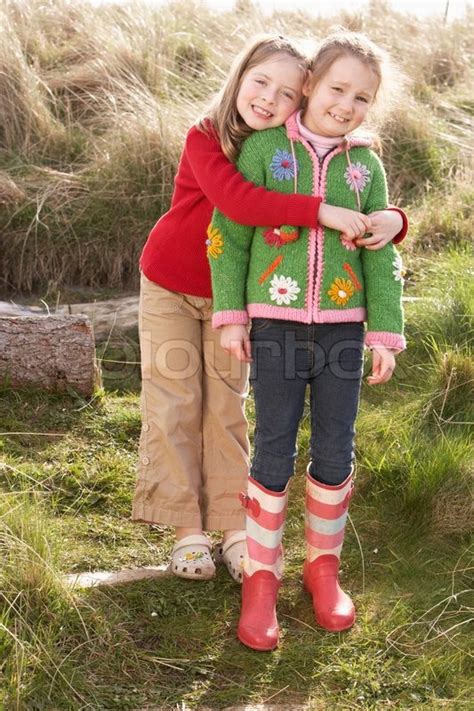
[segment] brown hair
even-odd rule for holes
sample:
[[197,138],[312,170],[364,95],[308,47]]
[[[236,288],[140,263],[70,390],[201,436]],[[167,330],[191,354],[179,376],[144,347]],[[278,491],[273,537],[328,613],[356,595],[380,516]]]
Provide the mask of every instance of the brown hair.
[[356,58],[372,70],[378,81],[377,94],[382,83],[384,67],[387,61],[386,53],[376,45],[363,34],[342,30],[331,34],[321,42],[315,54],[310,61],[310,90],[314,89],[328,71],[334,62],[340,58],[348,55]]
[[243,120],[238,113],[236,105],[237,97],[243,77],[252,68],[265,61],[274,54],[283,53],[300,60],[302,71],[306,73],[308,66],[308,59],[290,40],[280,35],[260,35],[253,38],[243,51],[234,60],[227,79],[221,90],[215,98],[205,115],[198,121],[197,127],[208,134],[212,129],[216,132],[224,154],[232,161],[236,160],[243,140],[254,131]]

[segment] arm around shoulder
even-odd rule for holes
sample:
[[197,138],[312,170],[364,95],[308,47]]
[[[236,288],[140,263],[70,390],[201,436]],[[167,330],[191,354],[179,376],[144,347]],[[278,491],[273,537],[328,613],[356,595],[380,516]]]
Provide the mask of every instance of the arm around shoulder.
[[225,155],[216,136],[193,127],[187,134],[185,150],[195,178],[202,191],[209,201],[230,219],[241,224],[256,226],[271,226],[278,227],[283,224],[290,224],[300,226],[316,227],[318,222],[318,212],[321,201],[319,197],[293,194],[284,194],[261,187],[263,179],[259,180],[247,175],[245,177]]

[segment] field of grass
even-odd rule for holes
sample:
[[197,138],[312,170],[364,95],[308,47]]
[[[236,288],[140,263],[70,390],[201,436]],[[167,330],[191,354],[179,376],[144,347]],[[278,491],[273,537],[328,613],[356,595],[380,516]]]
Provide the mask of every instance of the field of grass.
[[[317,21],[299,12],[281,13],[270,20],[240,1],[238,12],[216,15],[197,2],[175,2],[159,11],[139,4],[93,8],[82,1],[0,0],[0,227],[3,239],[1,289],[5,297],[45,299],[49,304],[79,288],[109,295],[136,287],[136,260],[150,227],[167,206],[184,131],[219,84],[234,53],[254,31],[269,28],[309,39],[322,36],[335,21],[367,32],[393,53],[409,80],[382,133],[392,197],[409,211],[412,229],[402,248],[406,269],[407,351],[399,357],[393,381],[379,389],[364,385],[357,437],[357,484],[343,554],[342,579],[355,598],[359,619],[352,631],[334,636],[315,627],[310,600],[300,586],[304,555],[302,495],[309,434],[306,417],[299,437],[300,452],[285,535],[287,569],[278,608],[284,640],[273,654],[256,654],[235,639],[240,590],[221,569],[213,582],[195,583],[166,578],[101,589],[70,589],[64,582],[64,573],[163,564],[173,546],[170,529],[130,523],[140,425],[138,351],[134,332],[97,347],[104,374],[104,389],[88,402],[75,395],[14,392],[4,383],[0,397],[0,710],[223,708],[240,703],[294,704],[303,709],[470,709],[473,704],[469,627],[474,618],[472,575],[472,437],[473,403],[472,314],[474,304],[472,130],[472,9],[463,21],[450,24],[398,15],[374,0],[370,11]],[[251,397],[247,413],[253,425]]]
[[360,618],[351,632],[335,636],[315,628],[310,600],[301,587],[301,566],[304,559],[302,493],[309,429],[302,427],[298,471],[292,488],[290,512],[285,534],[287,570],[279,607],[284,642],[276,653],[259,655],[244,648],[234,637],[239,605],[239,589],[222,570],[215,581],[200,584],[169,578],[109,588],[71,591],[63,582],[62,573],[164,563],[173,543],[169,529],[136,525],[129,521],[140,420],[137,388],[129,378],[118,383],[116,372],[110,371],[103,390],[92,403],[70,396],[2,392],[1,429],[16,433],[2,437],[0,540],[3,564],[0,574],[0,644],[3,703],[7,709],[116,709],[206,707],[216,709],[242,702],[287,702],[311,708],[369,709],[470,708],[469,624],[474,610],[470,581],[469,531],[473,522],[468,480],[473,447],[469,445],[467,420],[472,419],[472,356],[464,317],[468,303],[465,291],[447,288],[460,266],[458,254],[445,257],[431,272],[440,289],[431,305],[418,302],[407,305],[411,349],[401,358],[399,370],[390,386],[378,391],[365,386],[357,442],[359,464],[356,489],[343,557],[343,580],[355,596]]

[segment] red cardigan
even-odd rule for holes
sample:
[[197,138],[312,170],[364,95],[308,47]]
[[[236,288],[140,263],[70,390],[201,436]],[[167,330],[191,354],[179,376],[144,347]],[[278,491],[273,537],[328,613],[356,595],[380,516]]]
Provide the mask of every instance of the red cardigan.
[[[245,225],[278,227],[283,224],[299,226],[316,227],[321,198],[296,194],[282,194],[259,187],[245,180],[233,164],[224,155],[216,136],[209,136],[193,126],[188,132],[175,181],[174,191],[169,211],[160,218],[151,231],[140,258],[140,267],[147,278],[169,290],[202,297],[212,297],[210,271],[206,251],[207,229],[215,206],[230,219]],[[405,237],[408,225],[405,214],[398,209],[404,221],[403,228],[393,241],[398,243]]]

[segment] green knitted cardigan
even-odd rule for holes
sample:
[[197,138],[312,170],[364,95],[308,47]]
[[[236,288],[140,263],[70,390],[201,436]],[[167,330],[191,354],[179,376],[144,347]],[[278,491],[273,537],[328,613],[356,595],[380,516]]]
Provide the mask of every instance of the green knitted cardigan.
[[[282,226],[279,230],[269,227],[248,227],[234,222],[215,209],[208,231],[207,250],[211,268],[214,304],[213,327],[228,324],[246,324],[250,316],[312,323],[367,322],[366,345],[383,345],[400,351],[405,348],[401,299],[403,279],[401,259],[392,243],[377,251],[355,248],[352,242],[342,240],[337,231],[320,226],[316,229]],[[379,158],[370,148],[370,140],[351,136],[320,160],[314,150],[299,133],[295,114],[281,127],[255,132],[244,142],[237,166],[245,177],[255,183],[280,192],[320,195],[327,204],[358,210],[366,214],[386,208],[388,202],[385,172]]]

